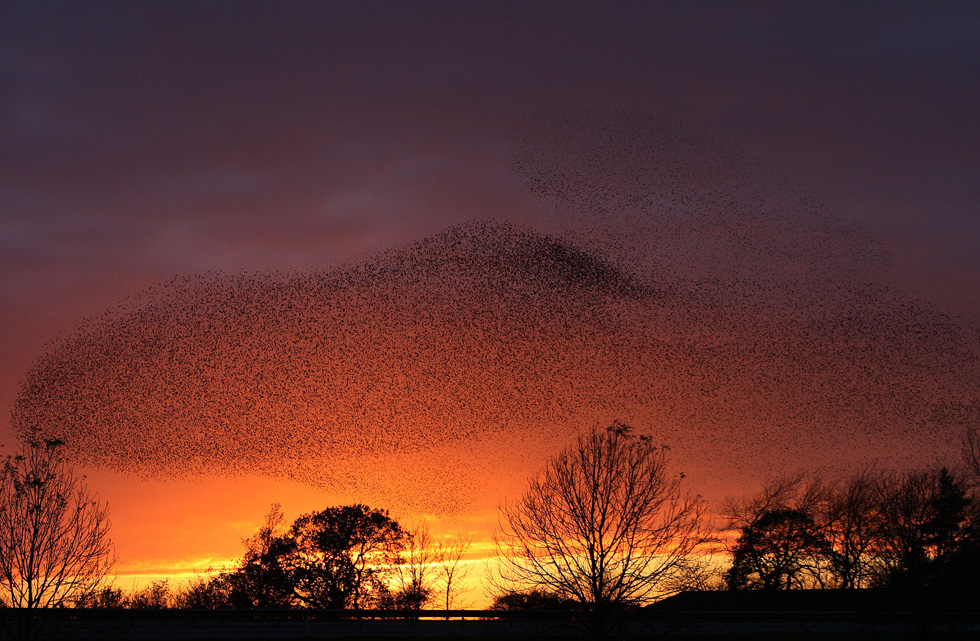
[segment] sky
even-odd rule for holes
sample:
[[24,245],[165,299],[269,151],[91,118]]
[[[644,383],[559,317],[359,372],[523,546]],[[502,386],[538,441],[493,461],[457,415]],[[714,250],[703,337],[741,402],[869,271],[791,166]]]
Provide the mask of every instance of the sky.
[[[255,449],[255,457],[183,447],[173,431],[151,428],[138,464],[124,464],[123,432],[77,432],[89,486],[110,503],[121,576],[201,571],[233,558],[275,500],[288,517],[342,502],[385,502],[405,521],[429,517],[440,531],[469,530],[486,542],[498,502],[515,491],[570,435],[547,421],[558,418],[583,428],[613,419],[612,401],[594,395],[552,414],[529,402],[515,420],[541,422],[531,431],[436,431],[419,423],[430,406],[411,404],[393,388],[419,379],[442,393],[434,414],[457,425],[456,400],[504,407],[503,384],[552,389],[556,383],[539,369],[491,369],[486,381],[413,370],[408,382],[382,363],[446,362],[452,372],[489,367],[481,338],[467,334],[446,351],[455,313],[512,348],[508,363],[531,359],[580,373],[597,354],[608,366],[642,367],[624,347],[676,335],[692,343],[686,320],[702,295],[749,327],[732,342],[731,362],[797,381],[785,361],[809,348],[793,344],[776,360],[752,352],[768,318],[783,329],[799,309],[871,308],[903,337],[957,327],[955,341],[863,343],[868,360],[881,344],[906,377],[874,388],[876,398],[975,372],[976,318],[980,316],[980,11],[974,3],[862,3],[860,8],[804,3],[494,3],[5,2],[0,10],[0,426],[8,451],[15,446],[11,414],[26,379],[87,361],[95,393],[115,386],[110,373],[146,366],[148,355],[126,337],[137,327],[164,334],[220,308],[240,310],[230,321],[341,325],[361,333],[350,371],[377,375],[375,388],[354,381],[342,417],[356,398],[394,403],[416,422],[391,438],[415,439],[405,452],[380,437],[376,448],[354,452],[357,432],[334,429],[328,456],[283,463],[283,449]],[[643,294],[609,303],[605,279],[553,296],[550,288],[572,263],[558,263],[554,273],[521,273],[514,290],[539,302],[526,309],[480,280],[512,273],[528,255],[555,247],[543,237],[595,252]],[[643,395],[623,382],[606,388],[581,379],[624,405],[627,417],[679,444],[694,445],[684,421],[731,421],[731,415],[680,403],[661,413],[625,407]],[[726,424],[707,433],[717,459],[773,439],[774,461],[796,454],[799,441],[834,452],[822,427],[806,436]],[[386,314],[270,313],[279,302],[348,301],[352,292]],[[225,327],[219,341],[273,355],[258,371],[296,370],[304,355],[270,348],[259,330],[232,338]],[[920,442],[939,452],[923,431],[886,432],[865,430],[898,461]],[[732,382],[723,399],[752,386],[722,356],[683,352],[682,363],[709,367]],[[256,416],[292,421],[289,434],[311,434],[302,447],[324,449],[294,403],[267,407]],[[749,303],[720,303],[720,280],[736,276],[767,286],[740,290],[765,308],[745,322]],[[695,470],[695,458],[677,454],[710,496],[744,489]],[[543,323],[564,311],[579,355],[555,362],[569,342]],[[72,345],[73,336],[114,345],[107,366]],[[793,291],[787,272],[815,291],[774,312],[772,301]],[[668,275],[699,287],[650,302]],[[175,344],[200,371],[205,344],[192,336]],[[222,379],[228,397],[241,398],[253,368]],[[427,314],[436,320],[427,344],[404,325]],[[235,437],[240,444],[272,439],[257,422]],[[802,416],[787,400],[754,421]],[[219,427],[239,408],[225,399],[209,417]],[[791,395],[794,387],[752,381],[758,394]],[[859,423],[869,411],[856,405],[834,410]],[[71,406],[78,416],[102,416],[78,396]],[[657,390],[691,397],[691,379]],[[697,330],[717,339],[721,320],[707,318]],[[500,340],[524,327],[535,327],[525,342]],[[862,293],[829,295],[816,281]],[[769,471],[772,461],[746,472],[745,483]],[[244,354],[222,351],[221,363],[243,363]],[[265,281],[261,295],[234,278]],[[818,346],[830,344],[826,330],[811,330]],[[812,401],[821,412],[830,407],[829,392]],[[439,466],[468,473],[442,479]],[[635,324],[620,329],[613,308]],[[424,258],[439,265],[435,272],[419,271]],[[229,304],[247,290],[255,303]],[[460,237],[478,240],[454,254]],[[191,473],[167,461],[193,461]],[[669,328],[650,334],[650,318]],[[955,392],[972,403],[975,388]],[[211,431],[212,444],[231,437]],[[505,320],[486,321],[495,308]]]

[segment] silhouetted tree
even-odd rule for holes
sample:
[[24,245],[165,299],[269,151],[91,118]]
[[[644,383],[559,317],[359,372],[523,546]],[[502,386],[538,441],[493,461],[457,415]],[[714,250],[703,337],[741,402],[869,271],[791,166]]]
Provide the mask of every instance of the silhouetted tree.
[[394,568],[396,578],[392,604],[395,608],[417,610],[422,609],[432,600],[435,589],[434,584],[436,556],[436,551],[428,528],[424,523],[404,533],[399,563]]
[[877,552],[882,562],[880,574],[876,578],[878,584],[891,589],[902,606],[918,613],[919,638],[927,638],[940,612],[962,609],[976,610],[980,593],[976,579],[980,569],[980,539],[977,535],[976,505],[968,496],[965,482],[944,468],[937,471],[913,471],[883,479],[879,487],[883,524],[882,534]]
[[591,612],[596,632],[601,635],[608,611],[646,603],[668,592],[671,580],[688,564],[692,553],[710,538],[702,522],[704,504],[700,497],[684,496],[681,491],[681,476],[668,476],[665,448],[655,446],[649,436],[634,437],[629,426],[617,422],[603,432],[595,431],[580,437],[575,444],[552,458],[544,471],[531,478],[528,489],[519,501],[501,506],[502,530],[495,539],[499,568],[493,580],[498,592],[542,590],[573,600]]
[[126,608],[135,609],[163,609],[172,607],[172,595],[168,579],[154,581],[135,591],[126,597],[124,604]]
[[883,519],[882,533],[877,551],[883,563],[883,572],[879,578],[879,583],[904,590],[916,592],[932,587],[969,534],[967,518],[970,503],[963,482],[955,478],[946,468],[936,471],[917,471],[886,479],[879,484],[879,498]]
[[194,578],[184,587],[173,592],[171,599],[171,606],[176,608],[197,609],[221,609],[233,607],[230,585],[225,574]]
[[288,608],[295,602],[293,578],[284,565],[284,557],[294,549],[293,543],[284,537],[283,517],[279,504],[273,504],[263,525],[255,535],[242,541],[246,551],[238,568],[225,574],[223,578],[226,584],[231,602],[236,608]]
[[836,588],[847,589],[867,587],[877,570],[879,562],[875,553],[882,531],[883,523],[877,490],[881,475],[871,470],[863,470],[853,475],[842,483],[829,486],[826,499],[817,509],[817,519],[820,532],[827,544],[825,551],[828,570],[832,577],[827,583]]
[[818,481],[808,481],[802,474],[770,479],[759,493],[748,499],[738,500],[730,497],[726,502],[725,511],[729,520],[728,528],[738,530],[740,535],[729,548],[732,564],[724,576],[728,589],[787,589],[795,587],[812,587],[812,583],[818,583],[821,548],[814,516],[826,498],[826,487]]
[[858,473],[841,482],[831,483],[798,475],[769,480],[758,494],[747,500],[728,499],[726,507],[730,528],[739,530],[739,536],[729,550],[733,564],[726,574],[726,585],[732,589],[779,589],[829,587],[848,589],[867,586],[878,564],[875,552],[880,534],[881,518],[877,492],[879,475],[870,469]]
[[695,559],[685,566],[681,571],[669,584],[669,593],[675,593],[689,591],[718,591],[726,589],[726,572],[717,566],[709,556],[703,556],[699,559]]
[[[0,606],[7,608],[25,609],[65,607],[87,602],[97,590],[113,563],[107,507],[96,500],[76,478],[63,455],[63,442],[56,440],[30,440],[23,445],[20,453],[6,458],[0,478]],[[18,637],[32,638],[38,630],[34,622],[25,617],[14,617],[19,623]]]
[[284,546],[281,562],[291,579],[295,596],[307,607],[340,609],[368,607],[387,593],[392,568],[398,565],[406,534],[396,521],[390,518],[387,511],[369,508],[362,504],[328,509],[299,517],[283,538]]
[[812,587],[812,580],[819,580],[819,560],[825,552],[828,545],[811,517],[801,509],[773,508],[764,512],[750,524],[743,528],[732,550],[732,565],[725,579],[729,589],[756,589],[773,590]]
[[827,486],[819,480],[809,480],[802,474],[779,477],[768,480],[760,492],[747,499],[728,498],[725,503],[724,511],[729,520],[729,528],[741,528],[751,524],[768,512],[778,510],[797,510],[813,517],[827,497]]
[[524,591],[505,591],[497,594],[489,608],[491,610],[512,610],[533,611],[550,610],[563,611],[581,608],[581,604],[574,600],[556,593],[542,589],[533,589]]
[[974,497],[967,509],[967,516],[960,528],[958,546],[948,554],[940,575],[936,595],[947,609],[952,609],[976,611],[980,609],[980,583],[976,580],[980,573],[980,507]]
[[436,571],[441,582],[440,593],[440,604],[447,610],[458,607],[457,600],[462,592],[461,582],[468,576],[469,567],[461,562],[463,557],[472,545],[472,537],[468,535],[457,534],[445,541],[439,543],[436,552]]
[[122,589],[111,586],[106,586],[100,588],[83,599],[76,602],[76,607],[106,609],[117,609],[125,607],[125,596]]

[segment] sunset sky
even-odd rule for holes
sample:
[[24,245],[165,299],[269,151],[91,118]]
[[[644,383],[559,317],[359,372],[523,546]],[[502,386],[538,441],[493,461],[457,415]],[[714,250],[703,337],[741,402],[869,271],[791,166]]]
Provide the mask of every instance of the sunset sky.
[[[144,576],[200,572],[234,558],[274,501],[288,516],[354,501],[390,509],[405,525],[427,518],[436,532],[472,531],[478,557],[496,524],[496,507],[579,430],[622,418],[669,444],[694,488],[714,500],[797,463],[819,466],[880,456],[889,465],[943,456],[964,416],[943,414],[943,408],[979,408],[976,324],[980,309],[980,10],[975,3],[861,3],[861,10],[775,3],[103,2],[12,2],[0,4],[0,427],[7,453],[16,446],[11,415],[25,380],[41,380],[55,406],[27,398],[20,413],[35,421],[62,412],[90,487],[110,504],[122,588]],[[146,336],[163,343],[172,340],[181,370],[159,364]],[[144,388],[136,404],[118,381],[163,380],[170,374],[178,381]],[[51,377],[69,364],[87,373],[83,384]],[[568,280],[583,263],[602,278]],[[330,377],[330,392],[308,391]]]

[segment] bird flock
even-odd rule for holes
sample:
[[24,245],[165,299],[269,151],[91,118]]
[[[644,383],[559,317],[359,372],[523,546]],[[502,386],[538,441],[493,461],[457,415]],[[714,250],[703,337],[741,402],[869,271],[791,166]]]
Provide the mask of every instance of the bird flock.
[[552,206],[560,232],[551,235],[508,222],[471,221],[355,264],[291,272],[213,273],[157,284],[51,343],[26,375],[12,413],[17,432],[64,440],[79,463],[155,478],[194,474],[259,474],[298,481],[394,509],[457,515],[494,492],[496,479],[527,474],[582,430],[622,420],[662,441],[696,489],[735,487],[791,468],[846,469],[873,460],[892,465],[919,465],[949,454],[962,431],[980,417],[980,353],[977,330],[886,285],[888,257],[878,244],[762,169],[736,150],[710,137],[637,117],[553,117],[529,123],[515,138],[511,167],[532,193]]

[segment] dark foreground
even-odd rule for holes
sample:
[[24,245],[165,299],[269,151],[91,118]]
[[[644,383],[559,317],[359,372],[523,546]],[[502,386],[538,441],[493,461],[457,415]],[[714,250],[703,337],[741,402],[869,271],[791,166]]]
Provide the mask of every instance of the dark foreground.
[[[553,612],[525,612],[452,611],[451,618],[419,618],[403,613],[365,613],[359,618],[351,618],[349,613],[321,611],[247,611],[140,610],[75,611],[44,611],[29,621],[38,638],[81,640],[196,640],[203,641],[317,639],[439,639],[493,640],[502,639],[573,639],[591,636],[589,623],[573,614]],[[896,613],[882,614],[762,612],[689,612],[652,615],[641,612],[620,614],[608,624],[608,639],[678,638],[690,641],[732,639],[857,641],[875,639],[934,639],[963,640],[980,638],[980,615],[950,615],[928,618],[918,614]],[[9,611],[1,614],[0,638],[20,639],[21,628],[28,621],[14,619]]]

